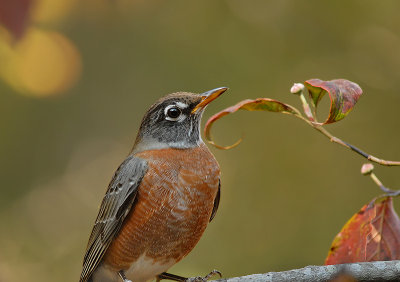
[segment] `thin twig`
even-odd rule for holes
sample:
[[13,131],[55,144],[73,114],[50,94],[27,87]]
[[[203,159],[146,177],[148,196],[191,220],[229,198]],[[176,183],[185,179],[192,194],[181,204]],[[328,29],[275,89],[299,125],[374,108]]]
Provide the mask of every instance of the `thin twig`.
[[373,173],[374,168],[373,164],[369,163],[367,163],[363,165],[361,169],[361,173],[364,175],[369,175],[373,181],[385,194],[379,197],[380,198],[390,196],[394,197],[400,195],[400,190],[393,190],[383,185],[383,184],[375,174],[374,171]]
[[313,115],[309,105],[304,95],[303,90],[302,90],[295,94],[299,94],[303,107],[305,113],[308,119],[307,119],[302,116],[296,116],[300,118],[306,122],[315,129],[330,139],[331,142],[336,143],[345,147],[353,151],[367,159],[372,162],[378,163],[378,164],[386,166],[400,166],[400,161],[392,161],[380,159],[374,156],[369,154],[354,146],[334,136],[324,128],[322,124],[315,122],[317,118]]

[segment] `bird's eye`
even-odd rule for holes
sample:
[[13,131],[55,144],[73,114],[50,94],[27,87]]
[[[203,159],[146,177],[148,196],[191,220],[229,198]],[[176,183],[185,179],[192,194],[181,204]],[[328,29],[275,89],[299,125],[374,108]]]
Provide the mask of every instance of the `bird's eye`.
[[168,107],[165,112],[166,116],[168,120],[172,120],[173,121],[179,118],[181,114],[181,110],[177,107],[173,106],[172,107]]

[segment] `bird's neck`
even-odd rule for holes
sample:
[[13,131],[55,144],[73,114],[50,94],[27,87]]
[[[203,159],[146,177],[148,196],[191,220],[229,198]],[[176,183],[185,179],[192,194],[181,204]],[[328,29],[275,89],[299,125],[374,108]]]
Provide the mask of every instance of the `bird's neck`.
[[197,140],[196,141],[198,142],[177,141],[167,142],[161,142],[156,139],[152,138],[146,138],[146,139],[138,137],[132,149],[131,153],[134,154],[149,150],[157,150],[170,148],[177,149],[186,149],[198,147],[204,144],[203,139],[202,141],[201,137]]

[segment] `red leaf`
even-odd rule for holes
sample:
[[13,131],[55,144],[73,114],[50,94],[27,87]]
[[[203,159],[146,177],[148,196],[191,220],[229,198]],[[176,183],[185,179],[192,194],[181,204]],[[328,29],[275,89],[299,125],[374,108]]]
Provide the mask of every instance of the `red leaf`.
[[276,100],[265,98],[260,98],[253,100],[248,99],[240,102],[235,105],[225,109],[212,116],[207,122],[204,129],[206,140],[211,144],[221,149],[229,149],[238,145],[241,140],[230,146],[220,146],[216,144],[212,141],[211,134],[211,128],[213,123],[217,120],[224,116],[235,112],[240,109],[250,111],[265,111],[278,112],[295,115],[296,116],[301,116],[300,112],[295,108],[289,105]]
[[326,265],[359,262],[390,260],[395,260],[400,259],[400,220],[393,207],[392,197],[387,197],[382,200],[372,201],[370,204],[366,205],[348,221],[333,241],[332,245],[325,262]]
[[305,81],[305,86],[307,87],[308,91],[313,103],[314,107],[317,107],[319,102],[326,93],[328,93],[330,98],[331,103],[329,115],[327,119],[322,124],[327,124],[331,123],[336,122],[344,118],[351,111],[362,94],[362,90],[359,85],[353,82],[343,79],[339,79],[328,81],[323,81],[319,79],[313,79]]
[[16,39],[20,38],[23,34],[28,23],[29,17],[29,10],[32,5],[33,0],[0,0],[0,23],[6,27],[13,35]]

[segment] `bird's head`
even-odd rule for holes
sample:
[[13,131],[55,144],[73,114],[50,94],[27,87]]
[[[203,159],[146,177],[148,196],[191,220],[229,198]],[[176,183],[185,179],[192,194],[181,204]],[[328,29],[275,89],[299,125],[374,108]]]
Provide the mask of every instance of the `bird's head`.
[[221,87],[201,94],[197,94],[184,92],[172,93],[160,99],[150,107],[144,116],[138,134],[133,150],[133,154],[143,151],[148,150],[168,148],[176,148],[180,149],[191,148],[199,146],[202,141],[200,133],[200,124],[202,115],[207,105],[218,97],[228,89],[225,87]]

